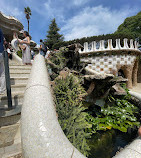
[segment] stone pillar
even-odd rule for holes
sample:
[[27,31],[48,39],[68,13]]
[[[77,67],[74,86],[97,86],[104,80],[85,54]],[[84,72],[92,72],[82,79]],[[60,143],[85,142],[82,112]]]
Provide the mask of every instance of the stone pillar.
[[85,42],[84,45],[84,52],[88,52],[88,42]]
[[130,42],[130,49],[134,49],[133,39],[131,39]]
[[116,39],[116,48],[114,49],[118,50],[121,49],[120,39]]
[[91,51],[96,51],[96,41],[94,41],[93,40],[92,45]]
[[123,49],[129,49],[128,42],[127,43],[128,39],[126,37],[123,41],[124,42],[124,46]]
[[112,39],[109,39],[108,42],[108,48],[107,49],[109,50],[113,50]]
[[138,42],[136,41],[134,42],[135,46],[135,50],[138,50]]
[[127,88],[131,89],[132,87],[132,77],[133,65],[126,65],[125,67],[124,65],[123,71],[126,78],[128,79],[127,84]]
[[137,79],[138,65],[138,60],[136,60],[133,68],[133,72],[132,77],[133,75],[133,86],[137,86]]
[[105,48],[104,44],[104,40],[100,40],[100,44],[99,51],[106,49]]

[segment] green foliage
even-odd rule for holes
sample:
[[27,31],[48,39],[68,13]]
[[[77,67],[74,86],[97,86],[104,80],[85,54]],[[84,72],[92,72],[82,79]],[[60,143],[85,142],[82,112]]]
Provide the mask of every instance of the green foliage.
[[54,64],[58,66],[58,69],[61,70],[66,66],[66,62],[67,60],[64,56],[64,52],[65,52],[68,50],[64,48],[64,49],[59,50],[59,52],[52,54],[49,59],[50,59],[50,61],[54,63]]
[[135,38],[140,37],[141,39],[141,13],[140,11],[137,15],[130,17],[126,18],[124,22],[119,26],[116,32],[117,33],[125,33],[131,35]]
[[86,108],[85,109],[83,105],[81,99],[85,92],[83,88],[80,83],[79,79],[78,78],[73,76],[72,74],[65,79],[56,79],[55,81],[56,85],[54,89],[54,91],[56,98],[56,109],[58,114],[59,122],[63,130],[67,137],[74,146],[85,155],[88,155],[89,147],[87,143],[87,138],[91,137],[90,136],[90,134],[88,131],[89,128],[91,128],[91,125],[87,122],[86,118],[88,117],[88,113],[84,112]]
[[48,38],[46,39],[45,40],[45,44],[51,49],[57,49],[58,47],[57,48],[56,44],[62,42],[63,40],[63,35],[59,34],[60,29],[58,27],[56,23],[55,17],[51,22],[51,23],[49,27],[49,31],[46,33],[48,33],[46,37]]
[[20,51],[17,51],[17,55],[21,58],[22,58],[22,50],[18,50]]
[[31,14],[32,16],[31,10],[28,6],[27,8],[24,8],[24,12],[26,15],[27,16],[28,14],[29,18],[28,16],[29,19]]
[[139,126],[140,123],[138,122],[136,116],[135,118],[135,113],[139,112],[138,111],[138,108],[134,105],[130,103],[127,99],[131,98],[129,94],[126,94],[128,95],[122,98],[123,99],[115,98],[111,95],[108,96],[108,99],[107,104],[98,111],[96,111],[96,117],[95,117],[88,115],[88,120],[92,123],[93,127],[93,128],[92,132],[94,133],[97,131],[102,130],[106,130],[114,128],[120,130],[118,131],[127,132],[128,127],[129,128],[134,128],[134,126]]

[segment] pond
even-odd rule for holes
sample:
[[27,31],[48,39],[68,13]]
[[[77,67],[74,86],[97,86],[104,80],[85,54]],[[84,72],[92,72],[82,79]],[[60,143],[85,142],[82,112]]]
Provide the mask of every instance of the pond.
[[131,142],[137,137],[137,130],[131,131],[131,130],[126,133],[121,132],[116,130],[109,130],[111,131],[102,132],[94,134],[91,139],[90,139],[88,143],[91,149],[90,152],[90,156],[87,158],[111,158],[116,155],[116,152],[119,151]]

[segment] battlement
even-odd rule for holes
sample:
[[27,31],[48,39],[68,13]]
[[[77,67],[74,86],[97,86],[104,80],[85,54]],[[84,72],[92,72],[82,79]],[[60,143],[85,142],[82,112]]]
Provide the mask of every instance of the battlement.
[[116,39],[116,45],[114,48],[112,39],[108,39],[107,43],[107,45],[105,40],[100,40],[100,42],[98,42],[94,41],[89,44],[87,43],[89,42],[85,42],[84,45],[84,49],[82,52],[80,49],[79,53],[82,54],[87,54],[99,52],[112,51],[117,51],[121,50],[132,51],[140,52],[140,50],[138,48],[139,44],[138,42],[133,40],[134,39],[130,39],[129,43],[128,44],[128,40],[126,37],[123,41],[123,46],[122,48],[120,39]]

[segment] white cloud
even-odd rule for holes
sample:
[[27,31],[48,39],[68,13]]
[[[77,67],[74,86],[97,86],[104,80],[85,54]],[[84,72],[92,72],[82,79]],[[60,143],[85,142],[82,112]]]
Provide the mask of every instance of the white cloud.
[[9,2],[8,4],[9,1],[1,0],[0,5],[0,11],[5,14],[8,15],[13,16],[18,19],[21,20],[22,19],[24,14],[23,11],[19,10],[19,8],[15,7],[14,3],[12,6]]
[[73,4],[77,6],[80,6],[85,4],[89,2],[89,0],[73,0]]
[[79,12],[79,14],[66,21],[66,24],[63,26],[62,31],[65,36],[65,40],[70,40],[72,39],[84,37],[98,35],[102,34],[113,33],[117,28],[124,20],[127,17],[133,15],[138,12],[137,8],[135,9],[132,8],[132,10],[127,7],[128,8],[123,8],[119,10],[111,10],[108,8],[102,6],[99,6],[95,7],[87,7],[82,10],[84,11]]
[[55,18],[58,17],[56,18],[62,21],[64,21],[64,14],[63,16],[64,8],[62,7],[58,8],[54,7],[54,6],[51,0],[46,0],[48,1],[44,3],[45,10],[43,11],[46,12],[46,15],[51,18]]

